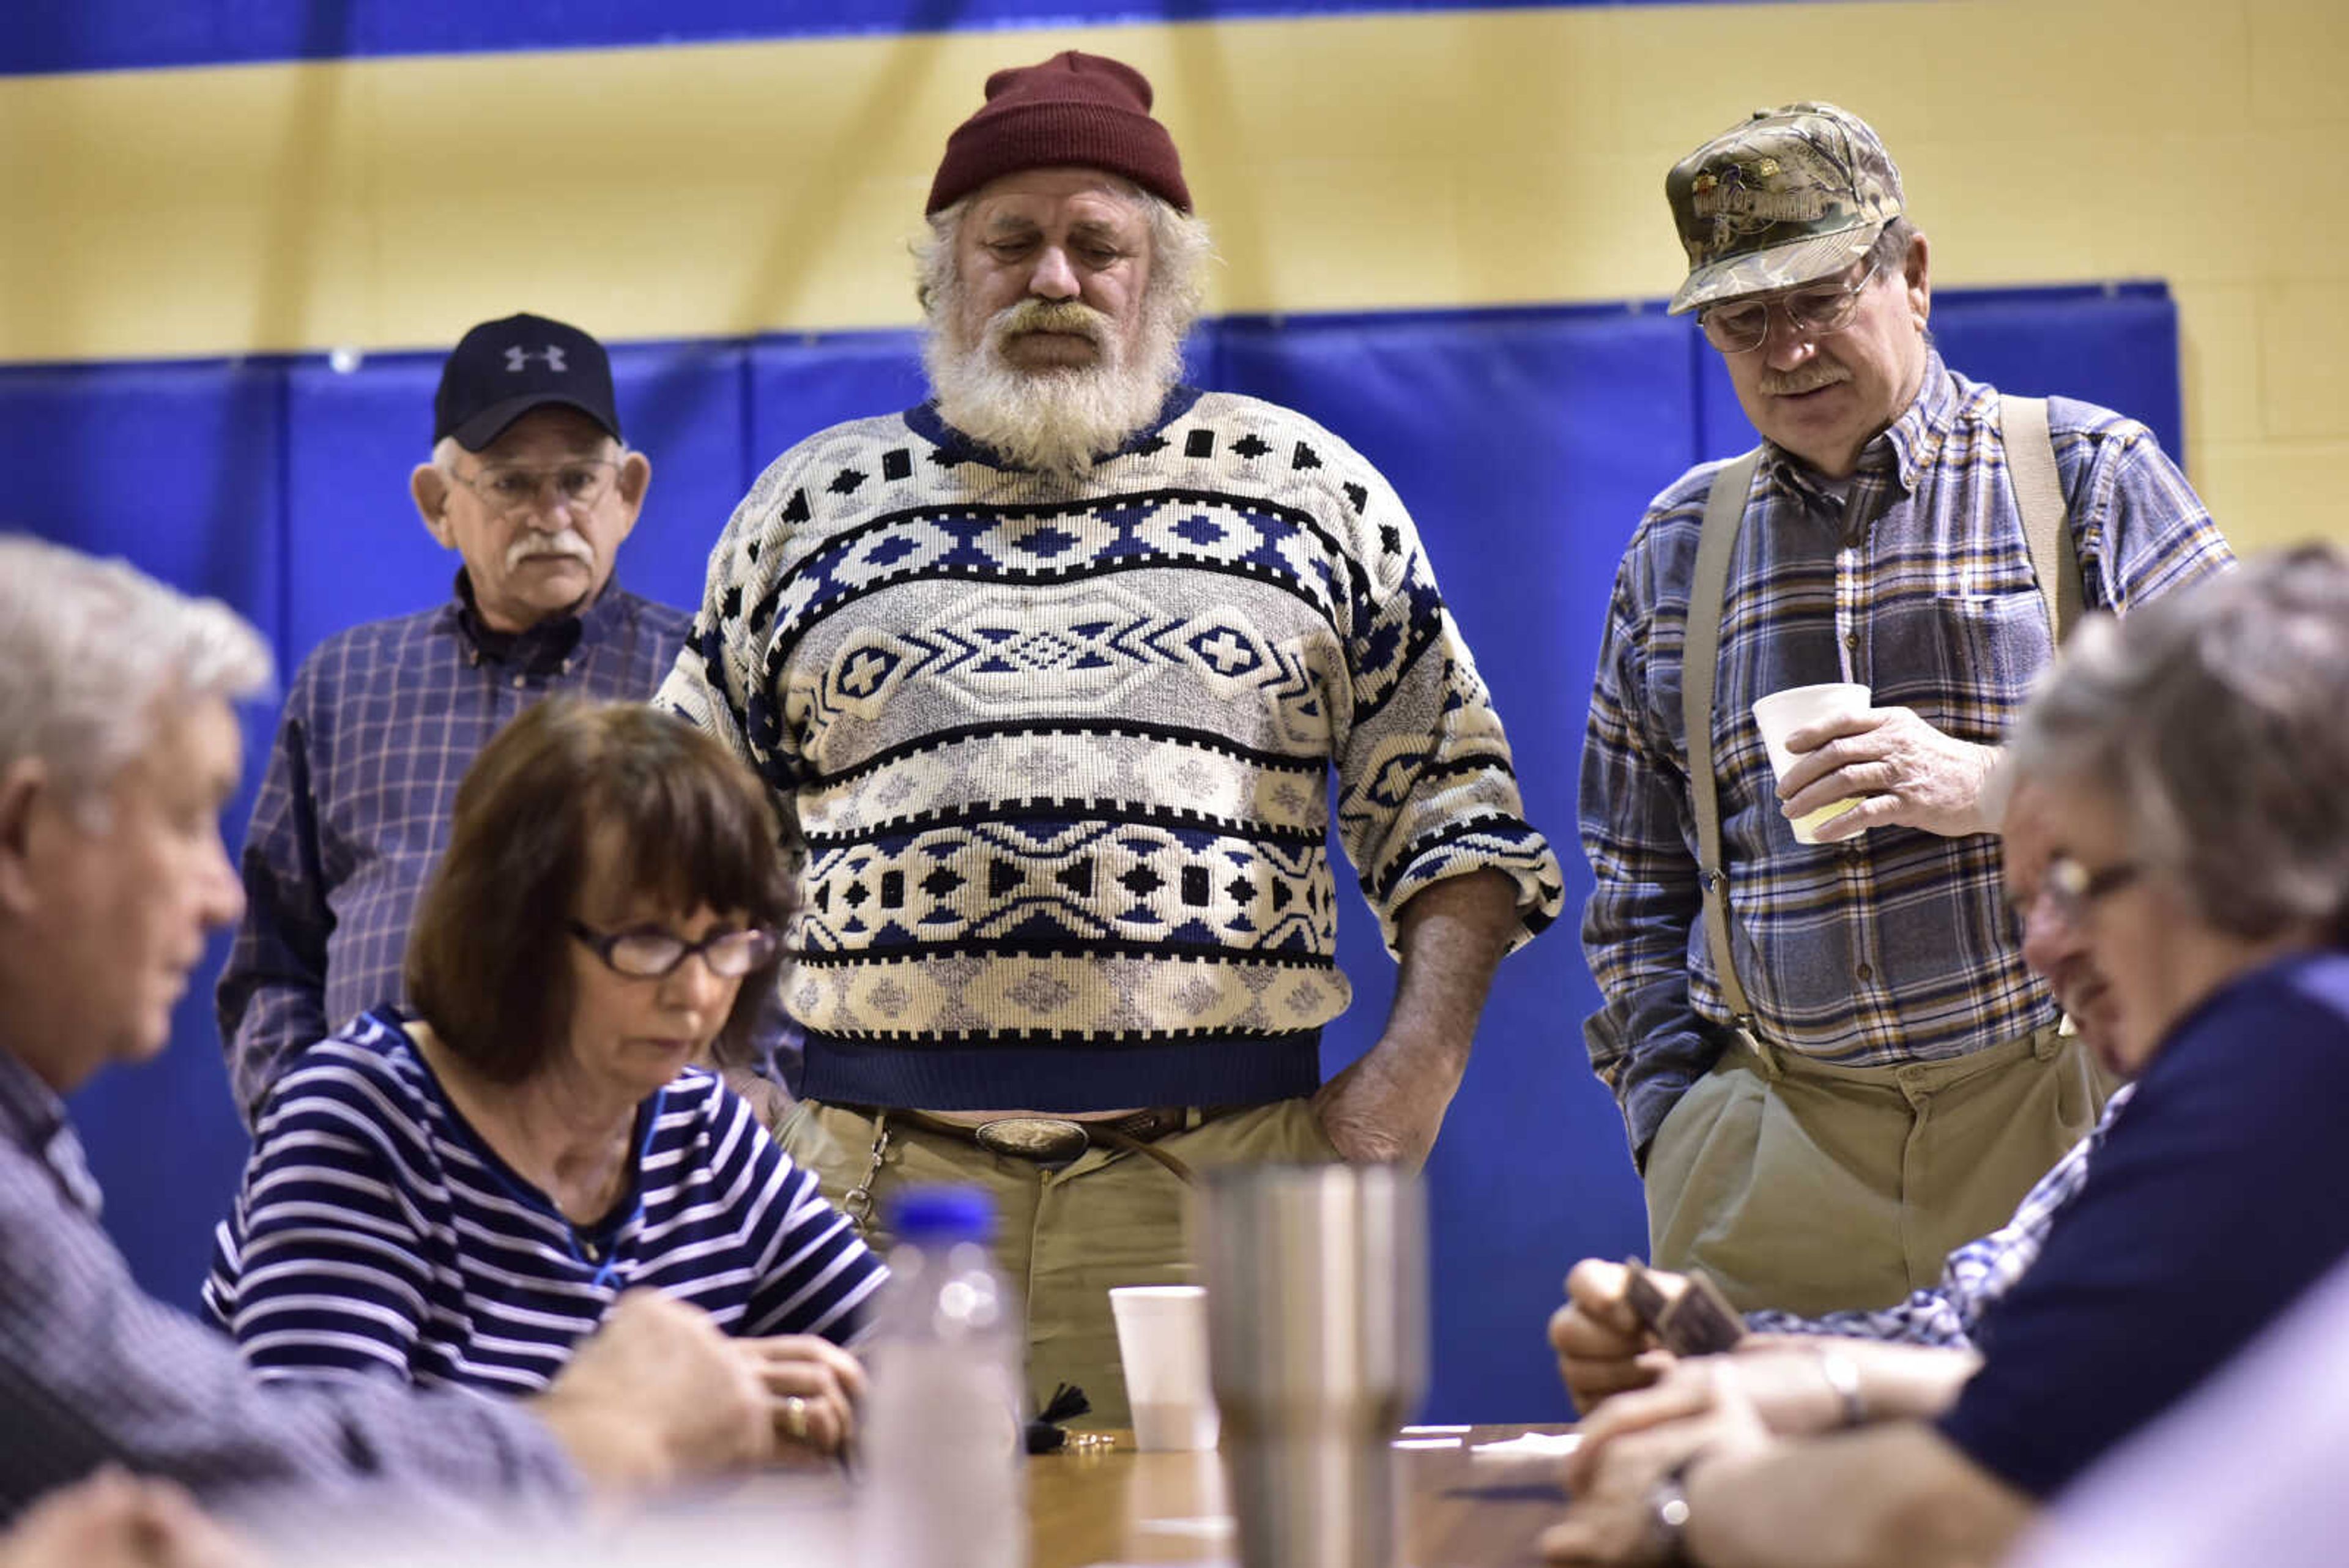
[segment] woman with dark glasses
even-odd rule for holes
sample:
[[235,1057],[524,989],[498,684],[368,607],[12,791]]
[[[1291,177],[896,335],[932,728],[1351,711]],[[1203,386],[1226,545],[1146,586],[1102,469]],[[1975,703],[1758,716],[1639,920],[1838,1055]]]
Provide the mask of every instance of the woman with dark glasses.
[[420,903],[405,964],[413,1012],[378,1007],[309,1050],[281,1079],[263,1114],[236,1209],[221,1228],[204,1303],[264,1377],[378,1377],[525,1397],[543,1389],[626,1290],[647,1287],[701,1306],[736,1340],[771,1395],[778,1437],[807,1451],[833,1452],[848,1439],[863,1374],[849,1353],[883,1267],[706,1063],[746,1043],[757,1008],[777,983],[791,886],[763,791],[715,741],[647,707],[556,700],[526,711],[483,749],[459,789],[450,846]]

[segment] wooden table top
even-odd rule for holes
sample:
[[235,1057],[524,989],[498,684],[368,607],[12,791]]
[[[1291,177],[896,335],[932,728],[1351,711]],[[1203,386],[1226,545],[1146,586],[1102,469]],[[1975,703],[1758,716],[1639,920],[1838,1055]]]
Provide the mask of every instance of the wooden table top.
[[[1031,1525],[1031,1568],[1090,1568],[1096,1563],[1170,1563],[1237,1561],[1220,1459],[1216,1453],[1137,1453],[1122,1431],[1112,1448],[1074,1449],[1030,1459],[1027,1470]],[[1536,1568],[1538,1533],[1560,1516],[1565,1500],[1555,1459],[1509,1459],[1475,1454],[1474,1445],[1538,1432],[1557,1434],[1568,1427],[1519,1425],[1469,1428],[1452,1446],[1402,1449],[1396,1455],[1404,1498],[1405,1563],[1411,1568]]]

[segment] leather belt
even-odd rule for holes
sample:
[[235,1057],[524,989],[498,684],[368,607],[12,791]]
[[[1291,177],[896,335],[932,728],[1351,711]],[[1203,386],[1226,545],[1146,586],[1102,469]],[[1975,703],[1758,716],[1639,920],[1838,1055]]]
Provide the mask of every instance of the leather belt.
[[1006,1116],[971,1125],[913,1110],[844,1105],[841,1108],[971,1144],[994,1154],[1056,1168],[1072,1162],[1095,1146],[1139,1153],[1161,1164],[1187,1184],[1195,1179],[1189,1166],[1177,1157],[1155,1147],[1155,1139],[1212,1120],[1230,1107],[1152,1107],[1102,1121],[1044,1116]]

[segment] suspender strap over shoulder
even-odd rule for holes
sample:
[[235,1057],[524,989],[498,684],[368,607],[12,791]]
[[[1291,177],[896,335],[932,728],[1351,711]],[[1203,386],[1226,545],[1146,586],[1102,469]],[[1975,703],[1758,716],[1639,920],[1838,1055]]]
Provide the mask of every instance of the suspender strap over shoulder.
[[1759,446],[1730,462],[1716,476],[1709,493],[1685,618],[1682,659],[1682,706],[1691,799],[1696,821],[1703,921],[1717,981],[1734,1026],[1758,1055],[1762,1054],[1752,1026],[1751,1005],[1736,971],[1729,929],[1728,883],[1721,834],[1718,794],[1713,746],[1713,722],[1720,637],[1728,578],[1738,532],[1762,455]]
[[2085,607],[2077,545],[2071,530],[2052,441],[2046,400],[2002,396],[1999,414],[2007,466],[2022,517],[2031,560],[2046,607],[2053,645],[2060,646],[2077,624]]

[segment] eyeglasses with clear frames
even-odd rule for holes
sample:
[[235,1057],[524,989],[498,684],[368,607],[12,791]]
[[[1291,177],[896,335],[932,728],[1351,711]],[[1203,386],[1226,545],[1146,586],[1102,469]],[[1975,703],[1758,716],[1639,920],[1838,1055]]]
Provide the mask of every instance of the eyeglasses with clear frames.
[[1768,336],[1770,312],[1775,308],[1782,311],[1800,336],[1816,338],[1839,332],[1850,324],[1863,295],[1878,275],[1878,267],[1864,263],[1866,269],[1857,279],[1810,285],[1771,295],[1737,300],[1706,308],[1699,314],[1698,322],[1709,344],[1723,354],[1746,353],[1761,347]]
[[535,508],[551,483],[556,503],[578,510],[593,509],[614,488],[620,464],[608,459],[577,459],[550,467],[502,463],[486,465],[471,476],[450,471],[450,477],[470,489],[486,504],[502,513],[514,513]]
[[780,936],[767,928],[720,928],[696,942],[657,927],[639,927],[616,932],[605,932],[574,919],[566,922],[570,932],[616,972],[630,978],[658,979],[674,971],[690,956],[698,952],[710,971],[721,979],[740,979],[771,960],[780,948]]

